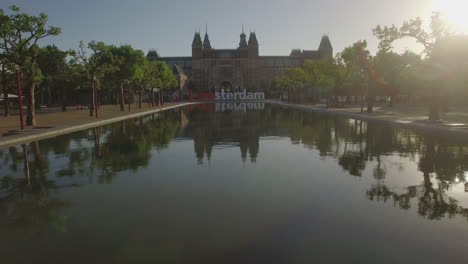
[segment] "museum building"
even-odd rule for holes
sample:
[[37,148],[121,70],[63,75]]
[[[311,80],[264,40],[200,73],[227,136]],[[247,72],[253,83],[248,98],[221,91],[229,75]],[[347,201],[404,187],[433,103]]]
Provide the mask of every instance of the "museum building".
[[275,77],[281,74],[285,68],[292,67],[301,67],[306,60],[319,60],[333,57],[333,49],[328,35],[324,35],[320,42],[318,50],[309,50],[293,49],[289,56],[261,56],[259,52],[259,43],[255,32],[251,32],[248,41],[247,36],[244,32],[240,35],[240,41],[237,49],[216,49],[212,47],[208,33],[206,33],[202,42],[201,34],[196,32],[192,44],[192,57],[162,57],[153,49],[147,54],[147,58],[151,61],[156,60],[166,62],[173,71],[179,81],[180,87],[185,90],[189,80],[194,90],[199,91],[213,92],[226,91],[266,91],[271,87]]

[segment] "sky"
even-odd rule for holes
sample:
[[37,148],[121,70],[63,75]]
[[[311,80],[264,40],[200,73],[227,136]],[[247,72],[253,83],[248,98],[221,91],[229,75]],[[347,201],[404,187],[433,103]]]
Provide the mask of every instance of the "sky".
[[[201,31],[204,35],[206,24],[213,48],[237,48],[243,23],[247,32],[255,30],[260,46],[260,55],[288,55],[294,47],[309,50],[317,49],[323,34],[328,34],[332,42],[335,54],[358,40],[368,40],[370,52],[376,53],[378,42],[372,34],[372,28],[378,25],[401,25],[403,21],[420,16],[427,24],[437,0],[249,0],[134,0],[130,1],[114,0],[0,0],[0,8],[5,10],[12,5],[18,5],[24,12],[37,15],[42,12],[49,16],[49,25],[62,27],[62,35],[47,40],[42,44],[54,44],[63,49],[76,49],[81,41],[87,42],[94,40],[116,45],[129,44],[146,52],[151,49],[156,49],[161,56],[190,56],[194,31]],[[401,41],[396,45],[398,50],[411,49],[418,52],[423,49],[413,41]]]

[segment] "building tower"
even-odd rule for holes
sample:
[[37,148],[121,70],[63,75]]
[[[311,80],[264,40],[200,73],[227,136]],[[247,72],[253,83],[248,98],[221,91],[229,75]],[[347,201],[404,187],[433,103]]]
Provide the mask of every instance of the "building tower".
[[245,38],[247,38],[245,33],[244,32],[244,27],[242,27],[242,34],[240,35],[240,39],[239,48],[237,49],[243,50],[247,50],[248,48],[247,39]]
[[210,50],[212,49],[211,45],[207,31],[206,32],[204,37],[203,46],[203,47],[205,51]]
[[251,32],[250,35],[248,43],[248,56],[250,59],[255,58],[257,58],[259,55],[259,46],[257,38],[255,32]]
[[192,58],[195,59],[199,59],[203,58],[203,45],[200,34],[199,32],[196,32],[193,40],[192,47]]
[[320,43],[318,51],[319,51],[320,55],[321,58],[325,58],[332,59],[333,57],[333,48],[330,40],[328,35],[323,35],[323,36]]

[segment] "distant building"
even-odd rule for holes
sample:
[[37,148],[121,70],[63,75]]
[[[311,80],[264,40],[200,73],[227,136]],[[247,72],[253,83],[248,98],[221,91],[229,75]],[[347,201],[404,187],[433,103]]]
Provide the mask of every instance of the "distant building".
[[318,50],[306,50],[294,49],[289,56],[260,56],[259,51],[259,43],[255,32],[251,32],[248,41],[245,33],[240,34],[240,42],[237,49],[213,49],[207,32],[202,40],[200,33],[195,33],[192,45],[192,57],[160,57],[156,51],[150,51],[146,57],[150,60],[156,60],[166,62],[181,77],[181,72],[190,79],[194,89],[204,91],[219,91],[222,89],[232,91],[240,90],[257,91],[264,91],[270,88],[275,77],[282,73],[284,68],[301,66],[305,60],[318,60],[326,58],[332,58],[333,54],[333,48],[328,36],[324,35],[321,40]]

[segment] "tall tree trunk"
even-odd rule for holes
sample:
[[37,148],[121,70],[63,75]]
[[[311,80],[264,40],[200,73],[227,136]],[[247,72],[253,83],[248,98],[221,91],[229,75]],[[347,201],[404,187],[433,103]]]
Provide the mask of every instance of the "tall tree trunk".
[[162,107],[164,103],[164,101],[162,89],[161,89],[159,93],[159,105]]
[[27,100],[27,104],[26,125],[29,126],[36,126],[35,111],[35,100],[34,96],[35,90],[35,82],[34,78],[35,76],[35,72],[33,69],[31,72],[29,87],[27,90],[26,96]]
[[374,83],[370,81],[369,82],[367,89],[367,111],[368,113],[372,113],[373,111],[373,107],[375,99],[374,88]]
[[146,89],[147,98],[148,108],[151,108],[151,103],[150,90],[148,89]]
[[9,103],[8,94],[8,90],[5,89],[3,93],[4,95],[3,103],[4,107],[4,116],[7,117],[9,116]]
[[125,107],[124,103],[125,104],[124,100],[125,100],[124,94],[123,83],[121,83],[120,86],[120,110],[121,112],[125,111]]
[[97,86],[97,82],[94,80],[93,79],[93,83],[94,99],[95,113],[95,117],[98,118],[98,97]]
[[50,107],[52,104],[52,96],[50,86],[47,86],[48,98],[48,106]]
[[98,88],[97,83],[98,82],[95,82],[95,86],[96,102],[96,109],[100,109],[101,94]]
[[62,112],[66,112],[67,111],[66,104],[65,88],[62,87],[61,92],[61,105],[62,109],[61,107]]
[[8,88],[8,83],[6,77],[6,72],[5,65],[2,64],[2,75],[1,73],[2,79],[2,86],[4,98],[3,97],[4,112],[4,116],[7,117],[9,116],[9,107]]
[[367,107],[367,111],[368,113],[372,113],[373,111],[373,106],[375,98],[374,96],[369,96],[368,98]]
[[93,79],[90,83],[90,110],[89,115],[91,118],[94,114],[95,106],[95,96],[94,87],[94,83]]
[[155,105],[155,99],[154,88],[151,88],[151,102],[153,108]]
[[360,99],[360,103],[361,113],[365,112],[364,111],[364,96],[365,95],[361,94]]
[[128,105],[128,112],[131,112],[131,91],[132,90],[128,89],[128,94],[127,98],[129,99],[127,99]]
[[139,109],[143,108],[142,107],[142,90],[140,87],[139,92]]
[[44,89],[41,89],[41,93],[40,91],[41,95],[41,105],[45,105],[45,97],[44,99],[45,95],[44,97],[45,91]]

